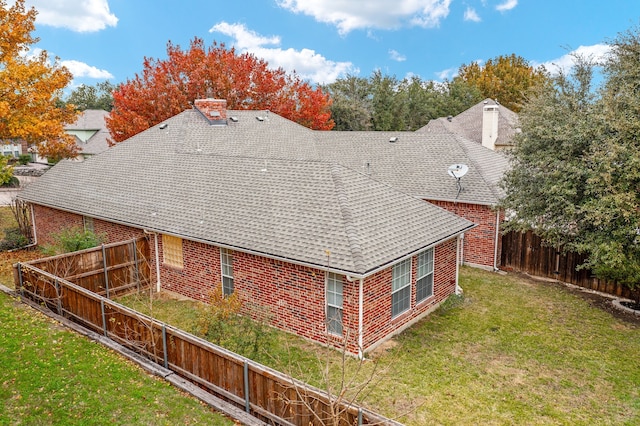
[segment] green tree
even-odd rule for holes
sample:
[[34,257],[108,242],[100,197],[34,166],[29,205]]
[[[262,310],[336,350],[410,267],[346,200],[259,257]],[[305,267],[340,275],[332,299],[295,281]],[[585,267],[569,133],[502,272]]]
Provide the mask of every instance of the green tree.
[[582,209],[585,223],[583,237],[576,247],[590,254],[588,265],[598,276],[616,280],[632,288],[640,288],[640,75],[640,28],[636,27],[621,34],[610,43],[611,53],[604,67],[605,81],[597,111],[601,118],[602,128],[600,137],[593,142],[588,158],[591,170],[587,185],[588,198]]
[[356,131],[371,130],[372,124],[371,89],[370,84],[368,79],[351,75],[347,76],[323,87],[323,90],[330,95],[332,102],[330,109],[335,125],[334,130],[343,131]]
[[619,35],[611,44],[611,53],[604,67],[604,84],[597,92],[592,86],[594,66],[584,59],[580,60],[569,77],[562,74],[551,79],[550,84],[538,86],[520,114],[521,134],[516,136],[516,146],[512,154],[512,167],[503,180],[506,195],[502,205],[517,215],[508,223],[507,229],[532,229],[548,243],[586,254],[588,260],[580,267],[587,267],[600,278],[616,280],[632,289],[640,287],[640,98],[637,91],[640,86],[640,34],[636,29]]
[[72,91],[66,100],[66,104],[71,104],[78,110],[82,111],[90,109],[99,109],[109,111],[113,108],[113,91],[118,88],[107,80],[96,84],[95,86],[85,85],[83,84]]
[[380,131],[405,130],[405,124],[404,120],[405,112],[405,105],[400,91],[399,90],[400,83],[395,76],[391,76],[383,75],[380,70],[376,70],[370,78],[370,82],[372,94],[372,114],[373,130]]
[[506,56],[500,56],[488,60],[482,67],[476,62],[470,64],[462,65],[459,69],[457,78],[462,80],[469,84],[477,87],[485,98],[495,99],[508,108],[516,112],[520,111],[527,91],[538,84],[546,81],[549,77],[544,67],[533,67],[523,58],[514,54]]
[[519,117],[522,133],[515,135],[515,147],[511,152],[512,166],[503,179],[506,195],[503,200],[503,205],[506,209],[517,213],[517,217],[507,223],[507,228],[521,231],[532,229],[545,241],[554,245],[566,245],[575,243],[582,217],[581,208],[586,198],[586,183],[589,173],[586,163],[586,156],[592,144],[599,136],[594,95],[591,89],[592,65],[580,59],[569,76],[562,73],[551,79],[550,84],[540,85],[533,90]]

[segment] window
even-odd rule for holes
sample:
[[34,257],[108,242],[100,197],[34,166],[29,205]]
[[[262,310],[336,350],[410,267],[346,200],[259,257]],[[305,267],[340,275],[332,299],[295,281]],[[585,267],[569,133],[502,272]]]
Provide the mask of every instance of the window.
[[84,216],[83,215],[83,220],[84,228],[85,232],[95,232],[94,229],[94,222],[92,217]]
[[434,258],[434,252],[432,248],[420,253],[417,257],[418,264],[417,267],[416,294],[416,303],[426,299],[433,295]]
[[409,258],[395,265],[392,271],[392,318],[406,311],[410,308],[411,290],[411,259]]
[[183,267],[183,255],[182,240],[181,238],[167,235],[162,235],[163,253],[163,261],[166,265],[182,269]]
[[234,291],[233,269],[232,264],[233,258],[232,251],[228,249],[221,248],[221,261],[222,281],[222,285],[223,295],[226,296],[231,295]]
[[327,320],[327,329],[329,333],[342,336],[343,332],[343,285],[342,276],[334,273],[328,273],[327,278],[326,296],[327,306],[326,310]]

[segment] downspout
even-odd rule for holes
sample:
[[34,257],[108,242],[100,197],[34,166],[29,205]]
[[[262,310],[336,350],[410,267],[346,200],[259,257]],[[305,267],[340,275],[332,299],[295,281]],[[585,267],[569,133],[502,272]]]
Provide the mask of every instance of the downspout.
[[455,284],[455,294],[458,295],[462,294],[462,289],[459,285],[459,270],[461,262],[461,253],[463,249],[463,238],[464,234],[460,234],[457,239],[457,248],[456,252],[457,256],[456,261]]
[[499,235],[500,215],[500,209],[496,209],[496,224],[495,229],[496,229],[494,245],[494,262],[493,266],[494,272],[500,270],[497,266],[498,262],[497,258],[498,252]]
[[156,232],[152,232],[145,230],[142,231],[146,234],[153,234],[154,236],[155,261],[156,267],[156,274],[157,278],[156,287],[156,292],[160,293],[161,289],[160,269],[159,256],[159,252],[158,235]]
[[463,232],[459,237],[460,241],[459,252],[459,257],[457,260],[460,265],[464,264],[464,239],[465,235]]
[[360,278],[359,283],[359,299],[358,314],[359,318],[358,323],[358,357],[360,360],[364,359],[363,344],[363,278]]

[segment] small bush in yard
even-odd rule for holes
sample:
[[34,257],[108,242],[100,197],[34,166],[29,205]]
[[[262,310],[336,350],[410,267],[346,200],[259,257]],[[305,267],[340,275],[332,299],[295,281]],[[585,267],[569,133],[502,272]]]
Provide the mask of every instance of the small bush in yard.
[[15,227],[4,230],[5,236],[4,240],[0,241],[0,251],[5,251],[14,249],[25,246],[29,243],[28,239],[24,236],[19,228]]
[[2,155],[0,155],[0,186],[10,184],[14,180],[13,171],[14,167],[9,164],[9,157]]
[[[242,303],[236,292],[228,296],[224,296],[220,288],[211,293],[208,303],[201,306],[198,313],[197,334],[209,341],[246,357],[259,361],[262,354],[268,353],[273,341],[273,336],[266,323],[266,317],[264,313],[257,315],[263,321],[255,321],[251,317],[240,315]],[[256,314],[260,313],[256,310]]]
[[31,160],[31,155],[27,154],[22,154],[18,157],[18,161],[20,165],[27,165]]
[[54,254],[67,253],[82,250],[89,248],[95,247],[101,244],[105,241],[105,237],[102,235],[98,235],[93,232],[81,229],[77,227],[74,227],[65,229],[54,236],[55,244],[44,249],[47,254]]

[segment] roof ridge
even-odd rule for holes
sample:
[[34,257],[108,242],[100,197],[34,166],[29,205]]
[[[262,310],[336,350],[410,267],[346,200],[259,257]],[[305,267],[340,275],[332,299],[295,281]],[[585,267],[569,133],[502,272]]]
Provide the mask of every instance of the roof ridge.
[[330,168],[331,177],[335,188],[340,210],[342,217],[346,235],[352,255],[355,271],[362,272],[366,271],[366,266],[358,230],[353,219],[349,198],[346,193],[343,181],[341,177],[341,172],[347,169],[332,161]]

